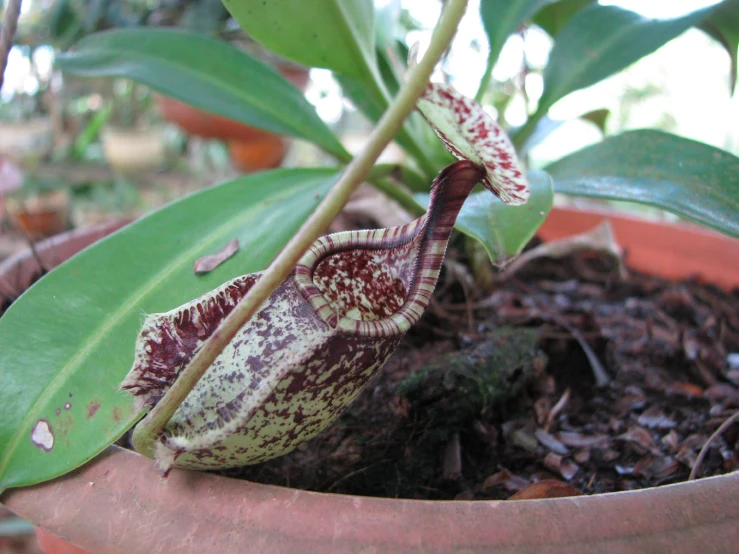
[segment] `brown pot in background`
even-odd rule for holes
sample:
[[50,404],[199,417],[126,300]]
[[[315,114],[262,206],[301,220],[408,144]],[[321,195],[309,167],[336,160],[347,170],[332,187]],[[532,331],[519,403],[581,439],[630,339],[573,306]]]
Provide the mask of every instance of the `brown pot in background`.
[[14,228],[32,240],[37,240],[54,236],[65,231],[70,228],[70,216],[69,209],[70,200],[68,191],[60,189],[21,197],[9,196],[5,198],[5,209]]
[[638,270],[659,275],[674,280],[695,277],[718,284],[726,289],[739,286],[739,241],[692,224],[662,224],[605,211],[588,211],[571,208],[555,208],[537,233],[542,240],[549,241],[585,232],[592,229],[605,219],[610,221],[617,243],[626,251],[628,265]]
[[[235,167],[245,172],[249,172],[273,168],[279,166],[283,159],[287,150],[287,138],[246,125],[199,109],[166,96],[156,95],[155,100],[162,118],[175,124],[188,134],[208,139],[225,140],[228,144],[231,160]],[[278,68],[280,72],[303,92],[309,82],[309,73],[307,69],[286,66]]]
[[[85,466],[63,477],[37,486],[5,491],[0,502],[42,528],[99,554],[200,553],[226,554],[249,551],[319,553],[484,552],[529,553],[533,552],[588,553],[662,552],[681,553],[735,551],[739,516],[739,472],[684,483],[641,490],[588,496],[514,501],[425,501],[322,494],[235,480],[212,474],[174,469],[166,480],[154,471],[152,462],[136,453],[113,446]],[[617,238],[640,270],[653,260],[670,275],[694,275],[731,287],[739,285],[739,242],[691,227],[648,223],[623,217],[555,209],[540,234],[551,239],[591,228],[604,219],[610,219]],[[660,258],[665,251],[677,252],[672,263]],[[700,251],[691,251],[686,244],[696,244]]]

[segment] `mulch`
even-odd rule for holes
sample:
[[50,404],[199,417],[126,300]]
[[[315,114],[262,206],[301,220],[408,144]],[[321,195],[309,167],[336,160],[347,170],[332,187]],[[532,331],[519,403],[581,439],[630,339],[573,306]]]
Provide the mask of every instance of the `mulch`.
[[[249,480],[309,490],[360,495],[428,499],[500,499],[601,493],[657,486],[687,480],[693,468],[698,478],[735,471],[739,465],[739,334],[739,290],[726,291],[699,281],[674,282],[632,271],[622,279],[610,258],[588,252],[559,260],[537,259],[486,293],[470,298],[450,273],[442,276],[436,302],[367,389],[329,429],[288,455],[262,464],[220,473]],[[710,441],[698,466],[698,455],[722,423],[725,428]]]

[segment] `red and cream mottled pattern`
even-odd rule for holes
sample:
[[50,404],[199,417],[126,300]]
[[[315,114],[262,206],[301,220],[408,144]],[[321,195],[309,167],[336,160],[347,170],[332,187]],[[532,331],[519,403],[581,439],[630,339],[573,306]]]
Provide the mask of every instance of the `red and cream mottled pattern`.
[[515,149],[507,135],[494,120],[477,102],[461,94],[452,87],[446,84],[432,83],[425,90],[417,105],[419,109],[445,145],[457,158],[469,160],[486,167],[486,175],[482,181],[485,186],[505,202],[512,205],[519,205],[525,203],[530,195],[528,183],[516,154]]
[[[361,391],[394,350],[408,328],[420,318],[429,302],[440,271],[449,236],[461,206],[485,170],[470,161],[460,161],[442,171],[433,184],[429,213],[410,224],[396,228],[333,234],[319,239],[259,312],[242,328],[178,408],[157,445],[156,453],[160,467],[166,470],[174,465],[187,468],[226,468],[256,463],[287,453],[328,426]],[[147,316],[138,338],[134,366],[121,386],[135,396],[139,408],[155,405],[205,341],[259,278],[260,273],[240,277],[173,311]]]

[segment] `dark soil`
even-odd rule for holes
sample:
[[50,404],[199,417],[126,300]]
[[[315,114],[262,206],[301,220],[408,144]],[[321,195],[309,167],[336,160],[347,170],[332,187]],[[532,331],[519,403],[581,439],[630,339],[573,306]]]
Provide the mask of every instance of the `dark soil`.
[[[504,499],[538,481],[553,479],[567,483],[584,494],[643,488],[687,480],[700,452],[717,428],[739,410],[739,366],[729,364],[729,354],[739,352],[739,290],[727,293],[711,285],[694,282],[675,283],[632,271],[627,279],[620,279],[608,259],[589,254],[556,261],[538,259],[479,299],[466,299],[460,284],[443,275],[434,304],[373,382],[333,426],[289,455],[257,465],[221,473],[254,481],[317,491],[372,496],[436,499]],[[696,472],[698,477],[731,472],[739,467],[739,421],[714,438]]]

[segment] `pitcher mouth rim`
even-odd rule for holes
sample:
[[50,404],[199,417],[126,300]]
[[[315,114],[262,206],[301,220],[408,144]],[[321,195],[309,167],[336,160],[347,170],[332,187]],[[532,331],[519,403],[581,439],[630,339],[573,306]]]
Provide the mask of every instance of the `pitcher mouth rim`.
[[[330,327],[343,333],[361,336],[380,337],[396,336],[407,332],[411,326],[418,322],[425,310],[427,303],[419,298],[419,291],[426,288],[432,294],[434,287],[419,282],[410,287],[407,298],[396,312],[389,316],[374,320],[360,320],[347,317],[339,317],[336,311],[313,281],[313,272],[320,262],[332,254],[353,249],[376,250],[391,248],[407,244],[416,238],[425,221],[425,216],[406,225],[391,228],[341,232],[321,237],[313,244],[300,260],[295,269],[295,284],[304,298],[313,308],[317,316]],[[417,267],[412,281],[417,281],[419,276]]]

